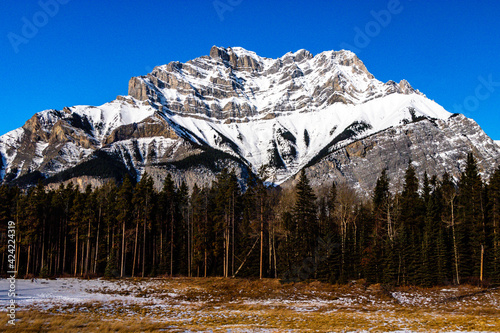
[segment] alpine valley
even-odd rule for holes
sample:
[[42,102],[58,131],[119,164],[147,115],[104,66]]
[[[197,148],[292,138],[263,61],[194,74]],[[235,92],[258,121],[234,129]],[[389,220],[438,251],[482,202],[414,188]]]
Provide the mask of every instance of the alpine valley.
[[76,181],[81,185],[99,185],[111,179],[121,179],[127,174],[138,180],[146,171],[159,187],[169,172],[177,182],[185,181],[188,186],[209,184],[223,168],[233,169],[242,180],[253,174],[263,175],[268,182],[290,187],[300,170],[304,169],[312,185],[335,182],[346,182],[362,193],[371,192],[381,171],[387,168],[387,175],[395,182],[401,178],[410,160],[421,177],[423,172],[440,175],[446,172],[457,178],[463,170],[467,153],[473,152],[481,174],[488,177],[500,162],[500,146],[484,133],[475,121],[460,114],[452,114],[411,86],[407,81],[383,83],[370,74],[360,59],[350,51],[326,51],[314,56],[306,50],[289,53],[277,59],[265,58],[239,47],[225,48],[213,46],[209,56],[203,56],[185,63],[175,62],[156,67],[150,74],[130,79],[127,95],[98,107],[80,105],[57,110],[47,110],[37,113],[22,126],[0,137],[0,176],[3,183],[27,186],[42,180],[48,184]]

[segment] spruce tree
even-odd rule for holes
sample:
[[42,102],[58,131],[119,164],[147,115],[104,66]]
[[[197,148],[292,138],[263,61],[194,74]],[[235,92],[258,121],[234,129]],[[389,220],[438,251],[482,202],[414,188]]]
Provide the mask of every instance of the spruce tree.
[[491,252],[491,262],[490,275],[493,283],[498,284],[500,283],[500,167],[499,165],[490,179],[489,188],[489,213],[490,211],[489,217],[491,245],[491,249],[488,250]]
[[316,213],[316,197],[306,175],[303,169],[300,174],[299,181],[296,187],[296,198],[293,210],[293,215],[296,226],[295,228],[295,235],[292,236],[295,250],[297,252],[295,256],[299,261],[303,261],[307,257],[313,257],[315,252],[319,228]]
[[405,182],[401,196],[401,205],[399,229],[400,229],[399,244],[400,258],[400,281],[406,284],[416,284],[422,281],[422,267],[421,242],[424,216],[423,203],[418,193],[419,185],[415,170],[410,161],[404,177]]
[[[161,211],[161,217],[160,236],[161,238],[160,243],[163,248],[161,250],[161,257],[160,270],[163,272],[167,270],[172,277],[174,273],[174,266],[176,258],[175,238],[177,234],[176,225],[176,219],[177,199],[176,195],[177,189],[170,173],[168,173],[164,181],[162,190],[159,196]],[[168,251],[167,248],[166,243],[168,246]],[[167,252],[169,255],[165,255]]]
[[116,248],[112,248],[108,257],[106,266],[105,268],[104,277],[109,278],[115,278],[120,276],[117,263]]
[[116,208],[118,212],[117,219],[121,227],[121,246],[120,269],[120,277],[124,277],[126,273],[126,266],[127,242],[128,228],[131,221],[132,213],[132,209],[133,187],[130,178],[126,176],[118,191],[117,196]]
[[483,184],[477,168],[477,164],[471,152],[467,156],[466,167],[461,176],[458,188],[459,192],[459,216],[460,222],[459,227],[463,237],[463,246],[461,247],[462,267],[464,276],[469,279],[474,280],[478,280],[480,276],[481,258],[481,250],[486,244],[486,232],[485,205],[483,195]]

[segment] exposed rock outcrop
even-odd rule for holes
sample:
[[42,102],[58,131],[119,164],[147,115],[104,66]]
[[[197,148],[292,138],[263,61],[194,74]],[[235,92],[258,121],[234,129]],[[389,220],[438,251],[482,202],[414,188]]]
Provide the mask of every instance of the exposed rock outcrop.
[[189,186],[209,184],[224,167],[233,168],[242,180],[262,169],[267,169],[268,181],[289,186],[294,183],[294,176],[304,167],[314,186],[333,181],[349,183],[363,193],[371,191],[382,169],[386,167],[396,189],[410,158],[420,176],[425,171],[432,175],[447,172],[457,178],[463,168],[463,158],[470,150],[477,157],[480,170],[486,178],[500,162],[500,147],[491,140],[474,121],[460,115],[453,116],[410,85],[406,80],[382,82],[373,77],[359,58],[350,51],[328,51],[315,55],[305,50],[290,52],[277,59],[265,58],[239,47],[227,48],[213,46],[209,54],[183,63],[175,62],[155,67],[150,74],[129,79],[128,94],[101,106],[76,106],[39,112],[27,121],[24,126],[0,137],[0,177],[4,183],[15,182],[28,185],[41,179],[54,183],[77,180],[82,184],[98,184],[109,179],[122,179],[126,174],[138,180],[146,171],[155,178],[155,186],[160,187],[166,173],[171,173],[178,184],[184,180]]

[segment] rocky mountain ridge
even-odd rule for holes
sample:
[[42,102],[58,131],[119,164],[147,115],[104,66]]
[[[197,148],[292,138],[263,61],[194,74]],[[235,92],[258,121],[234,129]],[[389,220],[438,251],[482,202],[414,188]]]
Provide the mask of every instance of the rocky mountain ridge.
[[242,48],[223,48],[213,46],[209,54],[184,63],[174,62],[154,68],[150,74],[130,79],[128,95],[98,107],[82,105],[38,112],[23,126],[0,137],[0,177],[4,183],[30,184],[42,179],[49,183],[58,183],[75,178],[92,179],[92,184],[111,178],[119,179],[127,174],[138,180],[144,172],[152,174],[158,187],[168,171],[179,182],[208,184],[223,167],[234,168],[242,179],[265,169],[268,181],[287,186],[302,168],[306,168],[314,184],[332,181],[353,183],[362,191],[368,191],[383,168],[388,168],[390,176],[397,176],[411,158],[416,166],[426,167],[428,172],[438,174],[445,170],[457,176],[463,166],[459,160],[469,151],[474,151],[485,176],[500,162],[500,148],[473,121],[460,115],[454,116],[413,88],[407,81],[383,83],[375,79],[358,57],[350,51],[326,51],[314,56],[306,50],[289,53],[278,59],[265,58]]

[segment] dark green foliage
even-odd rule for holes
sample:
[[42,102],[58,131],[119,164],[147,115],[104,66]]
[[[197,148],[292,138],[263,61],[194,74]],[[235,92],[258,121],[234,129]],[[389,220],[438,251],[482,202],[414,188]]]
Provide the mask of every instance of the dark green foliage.
[[116,250],[115,248],[111,249],[111,250],[107,260],[107,262],[104,273],[104,277],[109,278],[115,278],[119,277],[119,273],[117,261]]
[[229,154],[216,149],[208,148],[204,148],[200,154],[191,155],[181,160],[168,163],[167,166],[171,165],[180,170],[185,170],[198,165],[204,166],[211,170],[215,172],[220,172],[223,168],[222,163],[219,162],[222,160],[228,160],[233,161],[240,164],[242,162],[235,157]]
[[294,229],[296,241],[296,249],[301,251],[296,255],[300,258],[309,257],[314,255],[319,230],[316,212],[316,204],[315,206],[316,197],[311,186],[309,185],[309,181],[303,169],[300,175],[299,181],[296,187],[296,200],[293,212],[295,223]]
[[481,247],[487,246],[486,229],[486,206],[483,189],[483,184],[477,169],[477,165],[472,153],[468,153],[465,172],[462,173],[458,188],[459,194],[458,199],[459,207],[459,229],[458,231],[461,235],[462,245],[460,249],[462,272],[463,277],[469,280],[473,280],[480,275]]
[[488,250],[489,256],[488,256],[491,263],[489,270],[490,275],[494,283],[500,283],[500,166],[498,166],[490,180],[488,195],[489,195],[489,233],[490,247]]
[[79,164],[72,168],[66,170],[48,178],[45,182],[50,183],[62,182],[75,177],[86,176],[93,176],[103,178],[109,178],[114,179],[118,182],[120,182],[127,176],[135,179],[135,171],[130,171],[120,160],[109,154],[100,150],[93,153],[92,158]]
[[45,177],[40,171],[36,170],[36,171],[31,172],[19,177],[13,181],[9,182],[10,177],[6,177],[5,181],[12,185],[12,186],[16,186],[22,188],[24,188],[34,184],[36,184],[40,181],[44,181]]
[[[332,283],[344,283],[361,278],[373,283],[428,286],[466,283],[499,284],[500,265],[500,167],[495,172],[486,186],[481,179],[473,156],[469,153],[464,171],[457,186],[448,174],[429,177],[426,173],[420,183],[411,162],[406,171],[402,191],[393,192],[385,169],[381,172],[369,202],[364,202],[348,185],[331,183],[323,187],[312,189],[304,171],[300,173],[296,188],[289,190],[267,186],[250,172],[244,192],[234,171],[222,168],[211,187],[201,188],[195,185],[190,192],[185,183],[176,184],[172,175],[166,174],[161,191],[155,190],[152,178],[145,173],[137,184],[126,176],[121,184],[111,182],[97,189],[89,187],[82,189],[70,184],[54,190],[45,189],[43,183],[24,191],[16,187],[0,186],[0,235],[5,238],[7,221],[16,221],[19,264],[18,275],[55,276],[69,274],[76,276],[103,275],[107,277],[170,275],[174,276],[279,277],[286,281],[316,279]],[[2,245],[2,261],[6,260],[6,247]],[[5,264],[1,269],[2,274],[7,273]]]

